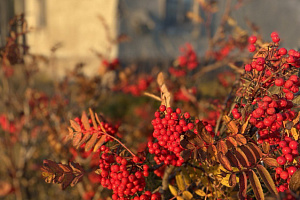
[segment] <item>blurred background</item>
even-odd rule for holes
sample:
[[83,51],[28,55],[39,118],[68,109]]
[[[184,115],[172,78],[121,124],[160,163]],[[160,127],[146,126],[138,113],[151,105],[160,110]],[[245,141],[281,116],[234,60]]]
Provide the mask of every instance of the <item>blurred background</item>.
[[[98,64],[98,60],[95,51],[109,58],[118,58],[126,63],[139,63],[144,67],[149,67],[161,63],[168,63],[178,51],[178,49],[183,43],[188,42],[192,44],[197,52],[204,52],[208,45],[207,34],[214,35],[221,22],[221,17],[226,10],[226,4],[231,4],[235,7],[230,10],[230,14],[237,22],[240,27],[250,31],[250,26],[255,26],[263,38],[267,38],[272,31],[278,31],[285,45],[290,48],[297,48],[300,44],[300,40],[297,36],[300,30],[300,17],[299,8],[300,2],[296,0],[283,1],[279,0],[242,0],[220,1],[188,0],[154,0],[150,2],[146,0],[135,1],[131,0],[90,0],[86,1],[82,0],[0,0],[0,7],[0,46],[5,45],[5,39],[8,33],[8,22],[14,15],[24,13],[29,27],[31,27],[30,33],[25,36],[24,41],[30,48],[30,53],[37,54],[50,57],[56,49],[56,64],[58,72],[63,72],[65,68],[72,66],[79,62],[85,63],[89,69],[87,73],[92,74]],[[211,15],[207,15],[207,11],[203,10],[199,2],[209,3],[213,10]],[[118,43],[110,43],[122,34],[126,42]]]
[[[98,175],[93,172],[99,165],[99,153],[85,152],[82,148],[76,149],[63,138],[68,134],[69,120],[78,117],[90,108],[101,115],[108,126],[118,129],[118,134],[127,146],[136,152],[145,148],[147,140],[151,140],[153,129],[151,122],[159,105],[160,93],[156,80],[157,72],[166,71],[166,83],[174,97],[174,107],[180,107],[183,112],[190,112],[192,116],[209,121],[215,121],[219,115],[224,101],[242,72],[244,63],[249,63],[252,54],[247,51],[248,37],[253,34],[257,36],[259,42],[270,41],[270,32],[277,31],[280,35],[282,47],[299,49],[300,13],[300,0],[260,0],[129,0],[0,0],[0,180],[0,199],[78,199],[91,200],[110,199],[111,193],[100,186]],[[59,190],[58,185],[45,183],[40,169],[45,159],[66,164],[69,160],[79,163],[87,170],[87,175],[81,183],[65,191]]]

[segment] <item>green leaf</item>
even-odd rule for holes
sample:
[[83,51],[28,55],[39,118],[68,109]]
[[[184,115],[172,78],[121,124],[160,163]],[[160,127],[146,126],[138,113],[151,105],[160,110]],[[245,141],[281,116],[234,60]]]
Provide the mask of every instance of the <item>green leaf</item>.
[[190,176],[187,171],[186,168],[182,167],[181,169],[182,171],[181,172],[185,183],[188,187],[191,183],[191,179]]

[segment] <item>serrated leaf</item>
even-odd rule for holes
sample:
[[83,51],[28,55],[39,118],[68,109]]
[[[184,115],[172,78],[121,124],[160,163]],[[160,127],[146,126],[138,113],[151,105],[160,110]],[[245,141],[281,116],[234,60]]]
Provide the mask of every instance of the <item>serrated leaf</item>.
[[226,170],[231,171],[232,171],[232,168],[230,163],[227,157],[221,152],[220,151],[217,155],[218,159],[220,163]]
[[247,139],[241,134],[237,134],[235,137],[236,142],[237,140],[237,145],[239,145],[239,146],[243,145],[247,143]]
[[183,178],[181,174],[181,173],[178,172],[175,177],[177,186],[178,186],[179,190],[184,191],[185,190],[185,186]]
[[206,194],[203,190],[199,189],[195,190],[195,193],[200,196],[206,196]]
[[262,147],[264,153],[268,154],[270,150],[270,144],[268,142],[264,141]]
[[299,196],[300,194],[300,169],[298,169],[292,176],[289,183],[289,189],[294,193]]
[[85,147],[85,151],[89,151],[90,149],[94,147],[94,146],[97,141],[98,137],[98,133],[93,133],[93,135],[92,136],[86,144]]
[[219,142],[218,140],[217,147],[217,151],[220,152],[221,152],[225,155],[227,153],[228,149],[226,144],[225,141],[221,140]]
[[86,130],[90,130],[91,126],[90,128],[89,120],[85,111],[84,110],[81,117],[81,121],[85,129]]
[[89,109],[90,115],[94,129],[97,130],[98,127],[95,119],[94,113],[90,107]]
[[77,149],[83,144],[88,141],[91,137],[91,134],[89,133],[85,133],[84,135],[76,147]]
[[73,138],[72,145],[73,143],[73,146],[78,148],[78,144],[79,144],[82,138],[82,133],[81,132],[77,132]]
[[262,158],[262,160],[264,163],[265,164],[270,167],[277,167],[280,165],[276,162],[278,161],[274,158],[266,157],[264,158]]
[[79,124],[73,120],[70,120],[71,127],[77,132],[81,132],[81,128]]
[[243,200],[247,198],[247,193],[246,195],[247,189],[247,177],[245,172],[242,172],[239,177],[240,178],[239,181],[239,199]]
[[169,185],[169,189],[173,196],[177,197],[178,194],[177,189],[178,188],[176,188],[170,184]]
[[235,122],[235,121],[232,120],[228,115],[224,115],[223,118],[224,122],[225,122],[228,129],[229,129],[232,134],[237,134],[238,132],[238,127]]
[[106,135],[102,135],[95,145],[93,151],[96,152],[105,142],[107,136]]
[[183,194],[183,198],[186,200],[190,200],[194,197],[193,196],[189,191],[184,191]]
[[262,154],[263,156],[262,152],[259,147],[255,144],[251,142],[246,144],[248,145],[246,146],[250,147],[255,155],[257,160],[261,160],[259,159],[262,158]]
[[265,167],[261,165],[257,165],[257,170],[261,178],[266,186],[270,192],[271,193],[277,196],[278,196],[278,193],[274,182],[270,174]]

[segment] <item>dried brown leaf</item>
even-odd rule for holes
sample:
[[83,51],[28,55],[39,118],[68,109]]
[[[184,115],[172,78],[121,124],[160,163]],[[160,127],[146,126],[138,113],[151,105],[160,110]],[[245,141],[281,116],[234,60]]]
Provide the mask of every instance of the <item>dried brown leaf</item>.
[[257,200],[264,200],[264,195],[261,184],[257,176],[253,170],[251,168],[248,172],[248,176],[250,181],[250,183],[254,192],[255,196]]
[[227,127],[230,131],[231,133],[235,135],[236,134],[238,133],[238,127],[235,122],[235,121],[232,120],[228,115],[224,115],[223,117],[223,121],[225,122]]
[[164,76],[165,75],[161,72],[160,72],[157,77],[157,82],[160,88],[161,92],[161,98],[162,100],[161,105],[165,105],[167,107],[171,107],[172,101],[173,101],[173,97],[171,93],[169,91],[165,83]]
[[242,145],[244,146],[240,146],[240,149],[244,152],[250,163],[250,165],[252,165],[256,164],[257,160],[256,161],[256,157],[254,153],[251,148],[246,145]]
[[221,140],[219,142],[218,140],[217,147],[218,152],[221,152],[225,155],[227,153],[228,149],[225,141]]
[[294,193],[299,196],[300,194],[300,169],[298,169],[292,176],[289,183],[289,189]]
[[249,167],[250,165],[249,161],[247,157],[243,151],[239,148],[238,147],[234,153],[236,156],[238,160],[239,160],[243,167]]
[[274,158],[268,157],[264,157],[266,158],[262,158],[263,163],[270,167],[278,167],[279,165],[276,159]]
[[226,170],[231,171],[232,171],[232,168],[230,163],[227,157],[221,152],[220,151],[217,155],[218,159],[220,163]]
[[208,144],[212,144],[214,140],[210,133],[206,131],[205,127],[204,126],[200,121],[196,126],[198,133],[203,140]]
[[264,141],[262,147],[264,153],[268,154],[270,150],[270,144],[268,142]]
[[226,146],[227,144],[228,149],[236,148],[237,146],[237,142],[234,138],[230,136],[231,137],[228,137],[226,141]]
[[247,146],[251,148],[255,155],[257,160],[260,160],[261,159],[263,154],[262,153],[262,152],[259,147],[255,144],[251,142],[247,143]]
[[226,156],[230,162],[233,167],[238,167],[236,168],[241,169],[243,168],[240,162],[237,158],[236,155],[235,155],[230,151],[229,150],[226,154]]
[[230,175],[228,182],[231,187],[234,187],[237,183],[237,181],[236,174],[234,173]]
[[247,176],[245,172],[242,172],[239,177],[239,195],[238,193],[239,199],[243,200],[247,198],[247,193],[246,195],[247,189]]
[[257,165],[257,170],[261,178],[266,186],[270,192],[271,193],[274,195],[278,196],[278,193],[274,182],[270,174],[265,167],[261,165]]
[[247,143],[247,139],[241,134],[237,134],[235,137],[236,142],[237,140],[237,145],[242,146],[240,145],[245,145]]

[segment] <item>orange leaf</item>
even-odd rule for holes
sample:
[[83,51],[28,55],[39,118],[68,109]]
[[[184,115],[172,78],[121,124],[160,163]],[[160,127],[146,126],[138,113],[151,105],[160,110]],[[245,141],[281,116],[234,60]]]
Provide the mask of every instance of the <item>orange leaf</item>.
[[220,140],[217,144],[217,149],[218,151],[224,153],[222,154],[226,154],[228,150],[227,146],[225,142],[226,141]]
[[90,126],[88,118],[86,112],[83,112],[81,117],[81,121],[85,129],[86,130],[90,130]]
[[266,158],[262,158],[262,160],[264,163],[265,164],[270,167],[278,167],[279,165],[276,159],[274,158],[268,157],[264,157]]
[[274,182],[270,174],[265,167],[261,165],[257,165],[257,170],[259,174],[269,191],[273,194],[277,196],[278,196],[278,193]]
[[73,120],[70,120],[71,127],[77,132],[81,132],[81,128],[79,124]]
[[95,145],[93,151],[95,152],[104,144],[106,137],[106,135],[102,135],[98,141]]
[[246,144],[247,143],[247,139],[241,134],[237,134],[235,137],[235,141],[236,140],[238,145],[240,146]]
[[238,133],[238,127],[235,122],[235,121],[232,120],[228,115],[225,115],[224,114],[223,119],[225,122],[228,129],[229,129],[231,133],[235,135],[236,134]]
[[218,159],[220,163],[226,170],[231,171],[232,171],[232,168],[230,163],[227,157],[221,152],[220,151],[217,155]]
[[85,147],[85,151],[89,151],[95,144],[97,141],[98,137],[98,133],[93,133],[93,134],[89,141],[86,143]]

